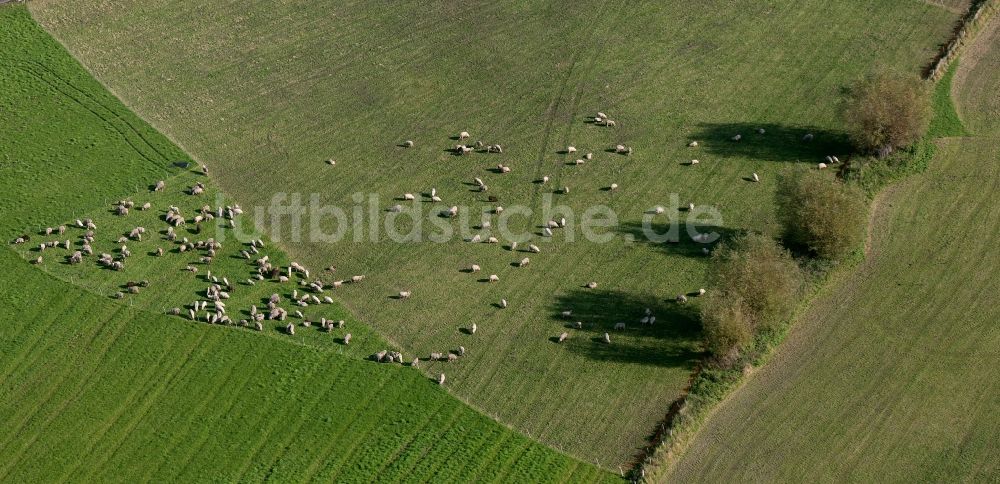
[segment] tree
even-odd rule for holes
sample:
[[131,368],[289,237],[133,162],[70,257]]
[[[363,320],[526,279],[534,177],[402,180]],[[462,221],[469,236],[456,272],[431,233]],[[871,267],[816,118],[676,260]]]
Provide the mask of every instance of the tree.
[[867,77],[857,82],[849,89],[844,103],[843,116],[853,142],[860,151],[884,157],[890,154],[894,149],[908,147],[917,141],[926,133],[930,118],[929,91],[919,79],[883,73],[879,73]]
[[787,245],[806,249],[821,258],[829,260],[840,260],[860,246],[863,238],[866,215],[866,206],[860,193],[845,184],[819,171],[800,170],[779,179],[776,195],[779,220],[783,230],[783,239]]
[[734,348],[747,342],[757,330],[772,328],[790,317],[797,304],[803,281],[802,272],[790,254],[773,239],[762,234],[744,234],[722,244],[714,252],[708,276],[714,292],[703,302],[701,314],[707,347],[717,356],[724,356]]

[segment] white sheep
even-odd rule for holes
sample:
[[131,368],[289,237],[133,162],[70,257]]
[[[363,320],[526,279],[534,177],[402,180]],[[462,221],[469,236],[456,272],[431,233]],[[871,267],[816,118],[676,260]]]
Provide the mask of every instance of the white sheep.
[[566,149],[566,153],[569,154],[571,154],[577,152],[577,149],[573,146],[568,146]]
[[593,153],[591,152],[589,152],[585,154],[584,157],[586,160],[592,160],[593,158]]
[[602,342],[606,344],[610,344],[611,341],[609,333],[605,332],[602,337]]
[[807,133],[807,134],[803,136],[803,141],[808,142],[813,140],[814,139],[814,135],[811,133]]
[[627,328],[626,327],[625,323],[621,322],[617,323],[616,323],[614,327],[615,330],[624,330]]
[[609,186],[609,190],[612,191],[617,190],[619,186],[617,183],[613,183]]
[[568,318],[572,316],[572,310],[565,310],[561,312],[561,316],[564,318]]
[[500,304],[500,308],[502,308],[504,309],[508,307],[508,301],[505,299],[501,299]]
[[690,147],[696,147],[700,144],[696,141],[690,141],[687,146]]
[[542,184],[545,184],[549,182],[550,181],[550,177],[546,175],[547,176],[543,176],[541,180],[542,180]]
[[476,264],[472,264],[469,269],[469,272],[475,273],[480,272],[481,268],[480,266]]
[[470,333],[474,335],[477,331],[477,326],[474,322],[469,329]]
[[540,253],[541,251],[539,247],[533,244],[529,244],[529,251],[533,253]]
[[352,338],[352,334],[350,333],[346,333],[343,339],[343,344],[345,345],[349,345]]
[[408,299],[411,297],[412,293],[411,291],[399,291],[398,296],[399,299]]
[[444,372],[438,375],[437,382],[439,385],[443,385],[445,383],[446,379]]
[[488,278],[488,280],[490,283],[499,282],[499,276],[495,274],[491,274]]
[[415,196],[411,193],[406,193],[403,195],[403,199],[407,201],[411,201],[415,200]]
[[547,227],[545,228],[543,228],[543,235],[547,237],[552,237],[553,233],[552,230]]
[[459,133],[459,139],[467,139],[471,136],[470,135],[467,131],[463,131]]
[[689,165],[697,165],[701,162],[697,159],[693,159],[689,161]]
[[594,289],[598,287],[598,283],[594,281],[593,281],[586,283],[586,287],[590,289]]
[[405,140],[403,144],[404,147],[409,148],[414,146],[414,142],[411,140]]
[[567,332],[564,332],[559,335],[558,340],[559,343],[562,343],[567,340],[569,336]]
[[759,182],[760,180],[760,178],[758,174],[756,173],[752,173],[751,178],[752,181],[755,182]]
[[737,142],[741,141],[742,137],[742,135],[740,134],[735,134],[731,139],[732,141]]
[[290,323],[285,328],[287,334],[292,335],[296,334],[295,333],[295,328],[294,324]]
[[531,260],[527,257],[526,257],[522,259],[521,259],[518,264],[518,267],[525,267],[529,265],[530,261]]
[[819,164],[818,162],[818,169],[823,170],[821,169],[826,169],[828,165],[825,163],[820,162]]
[[762,135],[766,132],[764,128],[758,128],[757,131],[758,134]]

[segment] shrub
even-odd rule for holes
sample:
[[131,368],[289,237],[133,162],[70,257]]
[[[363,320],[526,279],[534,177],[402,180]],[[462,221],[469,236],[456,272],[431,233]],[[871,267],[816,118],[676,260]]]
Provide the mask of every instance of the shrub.
[[860,246],[863,238],[866,213],[866,206],[860,193],[847,185],[818,171],[801,170],[779,179],[776,195],[778,215],[783,231],[783,238],[788,246],[803,248],[824,259],[838,261]]
[[927,87],[918,79],[882,73],[869,76],[857,82],[849,89],[844,103],[843,116],[853,143],[860,151],[885,157],[897,148],[908,147],[920,139],[927,130],[930,118],[930,105]]
[[773,327],[790,317],[797,303],[803,281],[802,272],[789,253],[770,237],[758,234],[746,234],[724,243],[714,252],[709,278],[714,293],[702,304],[702,318],[707,347],[717,356],[723,356],[733,348],[748,342],[753,333],[761,329]]

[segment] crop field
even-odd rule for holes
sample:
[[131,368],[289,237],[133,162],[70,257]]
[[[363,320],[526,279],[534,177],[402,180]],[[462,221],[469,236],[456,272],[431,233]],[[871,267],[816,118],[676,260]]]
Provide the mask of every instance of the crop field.
[[[203,265],[193,253],[151,255],[157,246],[171,247],[162,237],[166,205],[177,205],[189,218],[202,203],[215,204],[219,200],[209,180],[176,164],[191,159],[115,99],[31,19],[25,7],[0,5],[0,116],[0,184],[3,215],[0,226],[0,357],[0,482],[115,481],[369,481],[374,474],[391,481],[595,481],[611,479],[611,474],[537,443],[461,403],[414,368],[365,361],[361,356],[389,345],[335,303],[302,308],[309,318],[343,319],[356,339],[344,347],[340,328],[329,334],[302,327],[292,337],[267,326],[262,332],[168,316],[164,309],[203,298],[207,271],[245,278],[250,274],[245,259],[234,257],[243,246],[224,229],[213,233],[230,236],[211,265]],[[97,267],[92,256],[76,266],[65,263],[69,249],[35,249],[38,242],[68,238],[78,248],[82,229],[69,228],[63,237],[39,235],[40,229],[70,222],[91,217],[96,225],[95,252],[117,251],[117,236],[140,225],[149,229],[142,241],[127,241],[133,253],[121,273]],[[269,280],[250,286],[235,282],[229,307],[242,309],[275,291],[285,298],[296,289],[294,279],[284,284]],[[153,205],[149,211],[134,210],[124,217],[111,214],[113,202],[127,198]],[[148,279],[150,286],[117,301],[111,297],[128,280]],[[213,224],[203,224],[201,234],[192,227],[179,228],[178,234],[198,241],[208,237]],[[195,197],[182,192],[198,181],[208,184],[208,193]],[[262,251],[279,263],[288,258],[269,243]],[[27,232],[31,241],[20,246],[6,243]],[[162,193],[149,191],[157,180],[167,181]],[[199,267],[198,275],[182,270],[187,263]],[[42,264],[28,264],[41,254]]]
[[[703,224],[677,205],[716,206],[721,214],[720,234],[743,229],[774,230],[773,193],[775,178],[798,163],[814,164],[828,155],[848,152],[836,115],[841,88],[879,65],[917,73],[952,29],[960,2],[881,1],[863,3],[812,0],[793,2],[575,2],[572,9],[548,2],[393,2],[391,7],[363,2],[194,2],[187,0],[119,2],[32,1],[32,14],[132,108],[209,167],[212,180],[234,197],[289,256],[311,267],[337,266],[339,274],[367,274],[366,283],[334,292],[345,308],[405,353],[422,355],[463,345],[469,354],[448,369],[448,389],[462,400],[531,437],[609,470],[627,464],[682,392],[702,352],[695,305],[677,305],[673,298],[703,286],[706,258],[687,234],[676,244],[651,243],[641,238],[643,214],[658,204],[668,209],[653,224],[663,230],[672,215],[683,226]],[[348,227],[337,244],[290,234],[287,221],[265,216],[275,193],[312,195],[351,214],[360,199],[366,214],[369,194],[376,196],[375,215],[395,204],[418,205],[395,198],[416,193],[429,226],[441,209],[460,205],[462,217],[445,222],[458,235],[496,205],[527,208],[531,214],[509,218],[511,230],[526,233],[542,252],[508,251],[508,240],[476,245],[457,236],[440,243],[397,243],[367,236],[368,224]],[[554,237],[541,237],[548,202],[572,209],[571,226],[591,207],[602,205],[614,210],[619,224],[596,231],[612,236],[601,244],[559,228]],[[503,154],[452,155],[460,131],[471,132],[470,140],[502,144]],[[332,233],[339,225],[304,206],[301,221]],[[588,120],[601,110],[617,121],[617,127],[598,126]],[[606,151],[618,143],[635,148],[631,157]],[[652,327],[637,324],[648,307],[658,319]],[[474,190],[477,176],[490,186],[486,194]],[[571,335],[561,346],[551,340],[565,330]],[[462,272],[472,263],[483,267],[480,275]],[[513,263],[528,255],[532,265],[520,269]],[[587,151],[595,156],[584,164],[573,163]],[[405,290],[413,293],[406,301],[391,297]],[[499,275],[498,284],[481,282],[489,274]],[[604,332],[611,332],[611,345],[598,342]],[[442,203],[426,201],[433,187]],[[510,173],[497,173],[497,164],[510,166]],[[474,324],[479,328],[474,336],[462,331]],[[582,330],[565,328],[579,320]],[[746,181],[755,172],[761,183]]]
[[928,171],[891,188],[877,204],[870,256],[860,271],[829,288],[812,306],[771,361],[761,369],[714,413],[675,468],[670,480],[679,482],[731,480],[773,481],[808,480],[923,482],[932,481],[995,481],[1000,469],[997,443],[1000,439],[1000,394],[995,363],[1000,357],[999,313],[996,287],[1000,286],[1000,255],[995,246],[1000,233],[1000,118],[996,109],[1000,104],[1000,18],[995,18],[963,56],[952,86],[957,109],[971,136],[942,139]]

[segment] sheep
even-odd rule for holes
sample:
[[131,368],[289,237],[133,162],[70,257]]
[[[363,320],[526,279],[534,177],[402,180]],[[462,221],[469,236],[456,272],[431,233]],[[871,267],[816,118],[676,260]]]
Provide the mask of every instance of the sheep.
[[626,327],[625,323],[619,322],[620,323],[616,323],[614,327],[615,330],[624,330],[627,328]]
[[568,194],[570,193],[570,189],[568,186],[564,186],[561,191],[562,194]]
[[258,321],[254,323],[254,329],[257,331],[263,331],[263,324],[260,322]]
[[448,353],[446,356],[446,361],[449,362],[453,362],[457,360],[459,356],[454,353]]
[[323,301],[326,304],[333,304],[334,302],[334,300],[329,296],[324,296]]
[[494,244],[498,243],[499,241],[496,237],[490,236],[490,238],[489,236],[485,242],[485,243]]
[[543,185],[549,182],[550,178],[550,177],[546,175],[547,176],[543,176],[541,180]]
[[627,149],[625,145],[619,144],[614,147],[614,152],[619,154],[624,153]]
[[457,215],[458,211],[458,207],[456,206],[452,206],[447,210],[442,213],[447,217],[452,218],[453,218]]
[[562,343],[568,339],[569,335],[567,332],[562,332],[558,337],[558,343]]
[[158,180],[154,186],[153,190],[154,192],[158,192],[162,191],[165,187],[165,182],[162,180]]
[[38,256],[33,262],[34,264],[38,265],[43,263],[43,258],[42,256]]
[[480,272],[481,268],[480,266],[476,264],[472,264],[468,270],[469,272],[474,273]]
[[437,382],[440,385],[444,385],[446,378],[444,373],[442,373],[438,375]]
[[561,312],[561,316],[564,318],[568,318],[572,316],[572,310],[565,310]]
[[479,243],[481,240],[481,236],[478,234],[474,234],[469,240],[469,242],[474,243]]
[[752,181],[755,182],[759,182],[760,180],[759,175],[756,173],[752,173],[751,178]]
[[498,205],[498,206],[494,208],[494,214],[496,214],[498,215],[503,213],[504,209],[504,207]]
[[803,136],[803,141],[808,142],[812,141],[814,139],[814,135],[812,133],[808,133]]
[[467,139],[471,136],[470,135],[467,131],[463,131],[458,134],[459,139]]
[[573,324],[573,328],[578,329],[583,329],[583,325],[582,321],[577,321]]
[[565,151],[566,151],[567,154],[571,154],[577,152],[577,149],[573,146],[568,146]]
[[615,127],[616,125],[616,121],[608,119],[606,119],[604,123],[606,127]]
[[833,163],[840,163],[840,161],[838,157],[834,155],[831,156]]
[[416,368],[420,367],[419,366],[420,360],[418,357],[416,357],[411,361],[410,366]]
[[442,354],[440,353],[431,353],[429,359],[432,361],[437,361],[442,359]]
[[610,342],[611,342],[609,333],[605,332],[602,337],[602,342],[606,344],[610,344]]
[[541,251],[539,247],[533,244],[529,244],[529,251],[533,253],[540,253]]
[[735,134],[731,139],[731,141],[736,142],[737,142],[741,141],[742,137],[742,135],[740,134]]
[[516,251],[518,244],[516,241],[512,241],[510,245],[510,251]]
[[610,183],[609,189],[610,191],[614,191],[618,189],[619,187],[620,186],[616,183],[612,183],[611,185]]
[[465,356],[465,354],[466,350],[465,350],[464,346],[459,346],[456,352],[457,355],[460,356]]
[[758,128],[757,131],[758,134],[762,135],[766,133],[766,130],[763,128]]
[[390,213],[398,213],[402,212],[403,208],[402,205],[396,204],[389,208]]
[[499,276],[495,274],[491,274],[488,278],[488,280],[490,283],[499,282]]
[[826,169],[828,165],[825,163],[820,162],[819,164],[818,162],[818,169],[823,170],[821,169]]
[[698,141],[690,141],[687,146],[690,147],[698,147],[699,144]]
[[562,228],[566,227],[566,224],[567,222],[565,217],[561,217],[559,221],[558,222],[559,227]]
[[431,197],[431,201],[439,203],[443,201],[442,200],[441,197],[435,195]]
[[474,334],[473,335],[477,332],[477,326],[474,322],[469,329],[470,334]]
[[285,328],[286,333],[290,335],[294,335],[295,333],[295,327],[293,323],[289,323]]
[[404,140],[403,146],[407,148],[410,148],[414,146],[414,142],[411,140],[406,140],[405,142]]
[[589,152],[585,154],[584,157],[586,160],[592,160],[593,158],[593,153],[591,152]]
[[698,297],[699,296],[703,296],[706,292],[706,289],[702,288],[699,288],[697,292]]
[[687,211],[693,211],[695,207],[696,206],[692,203],[688,203],[687,207]]
[[680,303],[684,303],[688,302],[688,299],[686,295],[682,294],[680,294],[675,298],[676,302]]
[[498,144],[494,144],[487,146],[486,151],[489,153],[502,153],[503,151],[502,146]]
[[697,159],[693,159],[689,161],[689,165],[697,165],[701,162]]
[[149,202],[145,202],[139,209],[145,211],[150,209],[151,207],[151,203]]
[[351,277],[350,282],[353,283],[358,283],[364,280],[365,276],[363,275],[356,275]]
[[398,296],[399,299],[408,299],[411,297],[412,293],[411,291],[399,291]]
[[351,333],[347,333],[343,338],[343,344],[345,345],[349,345],[352,338],[352,334]]
[[594,289],[598,287],[598,283],[594,281],[593,281],[586,283],[585,287],[589,289]]
[[413,194],[409,193],[405,193],[402,198],[407,201],[411,201],[415,200],[415,196]]
[[501,299],[500,304],[500,308],[504,309],[508,307],[508,301],[505,299]]
[[665,212],[665,208],[661,206],[655,206],[653,212],[658,215],[661,214],[662,214]]
[[547,227],[545,228],[543,228],[543,235],[547,237],[552,237],[553,233],[552,230]]
[[526,267],[528,266],[530,262],[530,258],[526,257],[525,257],[518,262],[518,267]]
[[482,185],[480,186],[479,187],[479,192],[484,192],[488,191],[489,187],[486,185]]
[[601,112],[597,112],[595,118],[606,118],[608,117],[605,113]]

